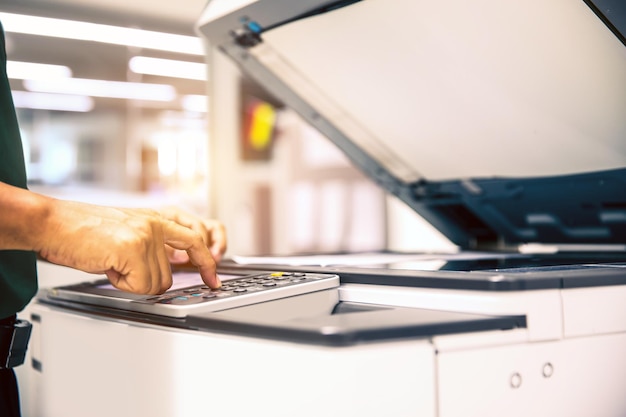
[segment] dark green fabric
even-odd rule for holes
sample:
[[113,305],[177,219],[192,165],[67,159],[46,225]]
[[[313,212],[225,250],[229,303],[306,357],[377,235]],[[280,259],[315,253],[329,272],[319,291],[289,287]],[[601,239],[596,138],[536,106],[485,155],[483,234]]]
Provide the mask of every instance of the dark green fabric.
[[[9,184],[23,188],[27,187],[26,175],[22,145],[10,88],[6,72],[6,56],[4,32],[0,22],[0,181]],[[37,289],[36,256],[34,252],[0,250],[0,319],[7,317],[23,309],[35,294]]]

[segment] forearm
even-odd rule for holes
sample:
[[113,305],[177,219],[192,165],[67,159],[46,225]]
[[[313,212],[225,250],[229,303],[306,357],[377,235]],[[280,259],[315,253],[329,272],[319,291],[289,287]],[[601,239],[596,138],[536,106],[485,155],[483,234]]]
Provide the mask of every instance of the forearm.
[[38,234],[42,233],[49,215],[52,199],[29,191],[0,182],[0,250],[38,250],[37,245],[37,238]]
[[173,284],[166,248],[185,251],[193,264],[197,267],[204,282],[213,288],[217,288],[221,285],[216,273],[216,265],[208,246],[221,256],[226,247],[224,227],[217,222],[202,222],[179,213],[171,220],[152,210],[119,208],[100,206],[51,198],[5,184],[0,182],[0,250],[14,249],[35,251],[43,258],[51,262],[93,273],[106,274],[113,285],[122,290],[143,294],[163,292]]

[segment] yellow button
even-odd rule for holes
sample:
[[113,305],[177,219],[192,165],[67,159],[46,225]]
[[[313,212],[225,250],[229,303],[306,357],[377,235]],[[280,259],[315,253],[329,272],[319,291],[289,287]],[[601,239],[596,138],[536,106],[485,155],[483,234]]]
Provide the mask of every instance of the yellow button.
[[276,273],[272,273],[271,276],[279,277],[283,275],[283,272],[274,272]]

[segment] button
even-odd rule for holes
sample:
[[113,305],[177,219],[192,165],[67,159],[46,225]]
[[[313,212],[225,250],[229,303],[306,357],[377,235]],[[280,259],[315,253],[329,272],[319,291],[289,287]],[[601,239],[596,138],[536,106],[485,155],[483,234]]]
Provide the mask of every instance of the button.
[[218,296],[215,294],[207,293],[209,294],[205,294],[201,297],[204,299],[210,299],[215,298]]
[[190,295],[194,297],[199,297],[203,295],[202,293],[194,293]]
[[276,273],[272,273],[271,276],[274,277],[280,277],[284,274],[281,272],[274,272]]
[[519,389],[522,383],[522,378],[520,374],[516,372],[511,376],[510,385],[513,389]]
[[262,284],[265,287],[273,287],[277,285],[275,282],[267,282]]
[[221,298],[227,297],[232,295],[232,293],[230,292],[219,292],[215,293],[216,297]]
[[240,293],[247,292],[247,289],[245,288],[238,288],[233,291],[235,293]]
[[545,378],[549,378],[553,375],[554,371],[554,369],[553,365],[549,362],[545,364],[544,364],[543,368],[542,373]]
[[304,277],[305,275],[305,273],[304,273],[298,272],[300,273],[294,273],[293,276],[296,277]]

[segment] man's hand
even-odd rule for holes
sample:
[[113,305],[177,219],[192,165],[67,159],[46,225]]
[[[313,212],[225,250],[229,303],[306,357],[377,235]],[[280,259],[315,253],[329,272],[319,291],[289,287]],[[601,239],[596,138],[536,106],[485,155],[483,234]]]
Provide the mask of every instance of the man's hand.
[[169,209],[163,215],[156,211],[144,209],[113,208],[51,199],[50,210],[44,227],[36,242],[35,250],[46,260],[92,273],[104,273],[116,288],[130,292],[144,294],[157,294],[166,291],[172,284],[172,279],[168,251],[174,254],[174,261],[189,261],[197,267],[204,282],[214,289],[221,285],[216,273],[216,262],[213,257],[220,259],[226,248],[225,230],[217,221],[202,221],[189,214]]

